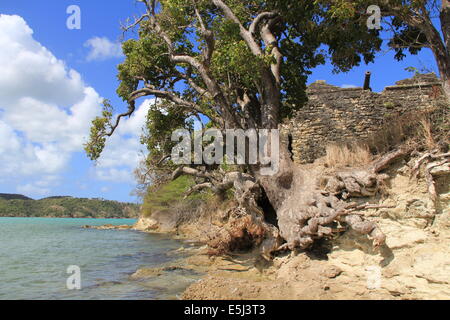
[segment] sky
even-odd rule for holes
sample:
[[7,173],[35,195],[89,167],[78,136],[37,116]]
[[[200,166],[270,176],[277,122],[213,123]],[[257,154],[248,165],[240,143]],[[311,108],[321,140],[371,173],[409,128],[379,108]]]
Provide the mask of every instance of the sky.
[[[108,98],[120,113],[127,107],[115,93],[117,86],[116,67],[124,58],[119,47],[122,37],[121,24],[126,24],[127,19],[142,13],[143,8],[133,0],[112,1],[108,0],[0,0],[0,193],[19,193],[37,199],[49,196],[65,195],[133,202],[138,201],[131,193],[135,185],[132,172],[145,152],[145,147],[139,144],[139,139],[151,99],[139,100],[137,112],[122,123],[117,132],[108,142],[100,160],[96,163],[89,160],[83,150],[83,144],[88,139],[90,123],[101,111],[101,100]],[[323,79],[331,84],[344,87],[362,86],[365,72],[372,71],[372,89],[376,91],[412,75],[404,69],[408,67],[425,68],[433,71],[437,69],[430,50],[424,50],[419,56],[409,56],[401,62],[394,61],[393,52],[387,50],[378,54],[375,63],[358,67],[347,73],[333,74],[329,64],[314,69],[308,83]],[[67,22],[73,12],[66,13],[70,5],[78,5],[81,13],[81,29],[68,29]]]

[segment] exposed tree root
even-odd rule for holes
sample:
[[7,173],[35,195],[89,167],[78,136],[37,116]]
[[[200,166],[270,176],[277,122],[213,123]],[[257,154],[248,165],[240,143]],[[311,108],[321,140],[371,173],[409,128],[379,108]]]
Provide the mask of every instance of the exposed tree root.
[[[374,248],[385,244],[386,237],[380,228],[374,222],[366,219],[363,210],[386,208],[393,208],[367,203],[350,202],[349,199],[368,198],[375,196],[390,177],[382,172],[395,162],[412,153],[412,148],[402,148],[389,153],[373,162],[365,168],[348,168],[325,173],[323,169],[318,166],[306,169],[294,167],[290,162],[276,175],[271,177],[260,177],[256,180],[252,175],[235,172],[228,173],[220,172],[210,173],[190,168],[180,168],[174,177],[180,174],[189,174],[201,178],[199,184],[193,187],[190,192],[210,188],[217,193],[222,193],[233,187],[236,204],[228,213],[228,222],[209,240],[210,254],[222,254],[243,251],[259,246],[264,257],[270,258],[272,253],[280,250],[297,248],[306,249],[312,246],[314,242],[320,239],[331,239],[348,227],[361,234],[369,236],[373,241]],[[411,172],[417,172],[424,163],[431,161],[425,168],[425,175],[429,185],[429,191],[434,201],[438,200],[433,178],[433,170],[446,171],[441,167],[449,164],[449,154],[429,153],[419,158]],[[278,228],[265,221],[263,210],[257,205],[262,193],[262,187],[276,212],[278,221]]]
[[263,255],[269,258],[270,252],[281,244],[282,240],[276,227],[269,224],[264,220],[264,214],[257,204],[257,200],[261,195],[261,187],[256,183],[247,179],[241,175],[237,175],[233,181],[233,186],[235,190],[235,198],[237,205],[228,212],[228,221],[220,231],[212,237],[208,243],[211,255],[219,255],[232,252],[247,251],[260,245]]
[[335,172],[322,177],[320,172],[309,171],[305,172],[301,171],[295,173],[296,182],[292,188],[292,194],[278,211],[279,223],[281,235],[287,242],[282,248],[294,249],[296,247],[303,249],[310,247],[317,240],[323,238],[330,238],[341,230],[345,225],[360,233],[371,237],[375,247],[383,245],[386,239],[384,234],[374,222],[365,219],[363,215],[357,214],[360,211],[382,207],[369,204],[359,205],[355,203],[347,203],[347,199],[352,198],[373,197],[389,176],[379,173],[394,162],[410,153],[410,149],[399,149],[375,161],[367,169],[349,169]]
[[411,170],[412,177],[418,178],[420,171],[421,167],[426,164],[424,171],[424,176],[427,182],[428,186],[428,192],[432,201],[436,205],[439,198],[436,189],[435,183],[434,176],[437,176],[450,173],[450,153],[446,153],[438,154],[439,150],[435,150],[425,154],[418,159]]

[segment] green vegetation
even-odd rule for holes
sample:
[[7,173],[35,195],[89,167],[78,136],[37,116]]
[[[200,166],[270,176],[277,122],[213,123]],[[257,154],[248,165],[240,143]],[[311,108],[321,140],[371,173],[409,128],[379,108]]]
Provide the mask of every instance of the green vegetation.
[[22,195],[16,194],[6,194],[0,193],[0,199],[11,200],[15,199],[26,200],[33,200],[30,198]]
[[134,218],[138,216],[139,212],[139,207],[137,204],[127,203],[97,199],[77,198],[67,197],[52,197],[39,200],[35,200],[19,195],[0,194],[0,217],[46,217],[69,218]]
[[[136,109],[136,102],[143,97],[156,97],[158,102],[147,116],[155,125],[147,125],[150,136],[142,141],[161,154],[159,160],[166,156],[165,148],[153,148],[167,145],[167,129],[185,128],[185,121],[196,117],[216,128],[276,128],[282,119],[290,116],[306,102],[306,86],[307,78],[313,68],[326,62],[328,56],[336,71],[347,71],[363,62],[372,62],[382,43],[377,30],[369,30],[365,24],[354,23],[330,10],[330,5],[321,1],[289,1],[283,0],[221,1],[162,0],[158,1],[139,1],[146,5],[147,12],[126,30],[134,28],[138,36],[123,42],[123,50],[126,60],[118,66],[118,94],[128,105],[128,110],[114,119],[111,102],[105,101],[103,114],[92,122],[90,138],[85,145],[85,151],[92,160],[97,160],[105,146],[106,139],[113,134],[122,118],[132,115]],[[165,161],[156,161],[158,167]],[[322,49],[328,45],[328,52]]]
[[156,191],[150,188],[144,199],[144,203],[142,209],[142,214],[147,217],[151,216],[156,211],[162,212],[163,211],[167,211],[176,206],[180,205],[184,205],[197,202],[194,200],[205,200],[213,195],[211,192],[198,193],[194,193],[186,197],[190,188],[196,184],[193,178],[188,176],[182,176],[177,179],[163,185]]

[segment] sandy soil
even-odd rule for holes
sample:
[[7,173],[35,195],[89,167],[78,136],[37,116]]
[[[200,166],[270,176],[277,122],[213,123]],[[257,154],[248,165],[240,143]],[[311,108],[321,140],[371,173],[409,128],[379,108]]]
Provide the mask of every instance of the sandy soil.
[[[440,202],[437,210],[431,201],[424,180],[412,181],[407,173],[403,174],[401,168],[395,168],[387,192],[390,196],[378,199],[380,204],[396,204],[396,209],[369,210],[365,215],[376,221],[387,236],[387,244],[378,250],[374,250],[369,239],[349,231],[331,242],[319,244],[312,252],[295,252],[282,254],[271,261],[266,261],[255,254],[239,255],[232,257],[209,257],[207,248],[191,249],[190,256],[179,263],[175,267],[207,274],[204,277],[189,286],[181,298],[198,300],[217,299],[389,299],[450,299],[450,176],[438,180],[437,185],[440,196]],[[177,231],[179,237],[201,240],[207,232],[205,225],[201,221],[195,224],[186,225]],[[154,232],[159,232],[158,221],[144,219],[138,223],[138,229]],[[162,270],[147,270],[147,276],[142,270],[140,276],[153,277]]]

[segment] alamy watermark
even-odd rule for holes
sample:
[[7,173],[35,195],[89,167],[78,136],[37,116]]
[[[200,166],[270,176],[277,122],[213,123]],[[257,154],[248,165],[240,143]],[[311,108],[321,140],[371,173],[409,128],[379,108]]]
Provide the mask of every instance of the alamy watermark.
[[67,274],[70,274],[66,281],[66,286],[68,290],[81,290],[81,271],[80,267],[75,265],[72,265],[67,268]]
[[66,9],[66,13],[70,15],[67,19],[66,21],[66,25],[69,30],[80,30],[81,28],[81,10],[79,6],[77,5],[71,5]]
[[372,15],[367,19],[367,25],[368,29],[373,30],[373,29],[380,30],[381,28],[381,10],[379,6],[375,5],[370,5],[367,9],[367,14],[368,14]]
[[366,267],[367,284],[367,288],[370,290],[376,290],[381,288],[381,284],[382,276],[381,268],[378,266],[368,266],[370,267]]
[[[66,13],[70,15],[67,19],[66,25],[69,30],[81,30],[81,8],[77,5],[71,5],[66,8]],[[371,15],[367,20],[367,27],[371,30],[375,29],[380,31],[381,27],[381,8],[377,5],[370,5],[367,9],[366,13]]]
[[260,173],[267,176],[277,174],[279,170],[280,156],[280,137],[279,130],[257,129],[244,130],[238,129],[230,129],[222,131],[217,129],[209,129],[203,132],[198,130],[193,134],[188,130],[179,129],[173,132],[172,137],[172,142],[178,142],[172,151],[172,160],[175,164],[182,165],[190,165],[194,164],[199,165],[227,164],[232,165],[261,165]]

